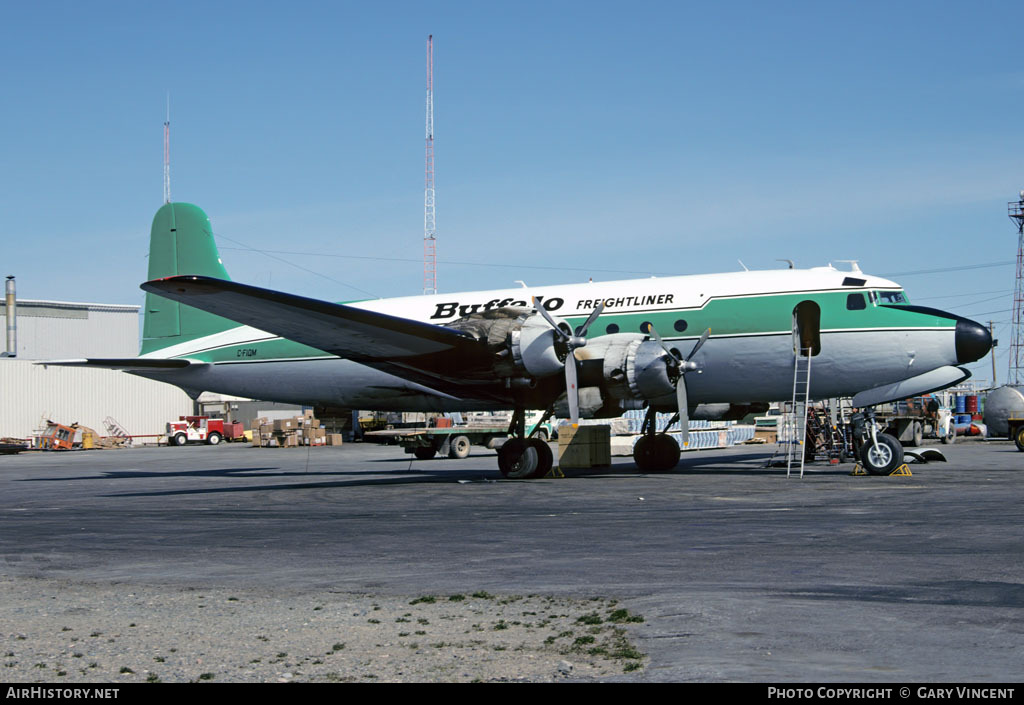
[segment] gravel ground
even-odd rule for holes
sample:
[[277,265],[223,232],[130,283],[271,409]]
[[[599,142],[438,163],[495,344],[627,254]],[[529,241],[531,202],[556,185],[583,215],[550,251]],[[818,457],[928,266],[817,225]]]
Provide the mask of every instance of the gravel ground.
[[62,683],[174,682],[197,681],[232,682],[425,682],[593,680],[641,673],[646,660],[629,641],[629,629],[644,620],[609,601],[487,594],[392,596],[357,595],[330,591],[285,593],[71,582],[61,580],[0,576],[0,636],[3,654],[0,681]]

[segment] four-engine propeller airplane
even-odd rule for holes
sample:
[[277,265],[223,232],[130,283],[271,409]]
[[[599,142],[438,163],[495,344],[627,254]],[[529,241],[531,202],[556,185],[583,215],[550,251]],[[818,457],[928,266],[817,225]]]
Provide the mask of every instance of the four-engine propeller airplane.
[[[648,410],[633,456],[641,470],[662,471],[675,466],[681,453],[674,439],[655,430],[654,412],[678,411],[685,441],[689,418],[736,418],[791,396],[795,355],[814,356],[811,399],[851,396],[858,408],[946,388],[971,376],[961,365],[978,360],[991,349],[990,332],[980,324],[940,310],[911,305],[899,284],[861,272],[827,267],[697,275],[332,303],[231,282],[219,257],[208,217],[194,204],[172,203],[159,208],[152,225],[142,348],[139,358],[65,360],[45,363],[113,368],[173,384],[195,395],[205,391],[308,405],[395,411],[457,411],[514,409],[510,440],[499,450],[499,469],[507,477],[540,477],[553,466],[548,445],[525,434],[526,409],[560,410],[572,417],[615,417],[630,409]],[[903,461],[898,441],[877,431],[869,415],[870,433],[861,459],[872,472],[887,472]]]

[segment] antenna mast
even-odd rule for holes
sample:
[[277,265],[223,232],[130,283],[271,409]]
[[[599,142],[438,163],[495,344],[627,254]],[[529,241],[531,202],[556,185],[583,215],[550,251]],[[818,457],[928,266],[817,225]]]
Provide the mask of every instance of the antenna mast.
[[423,294],[437,294],[436,242],[433,130],[433,54],[432,35],[428,35],[427,48],[426,127],[424,217],[424,267]]
[[170,169],[169,132],[170,128],[169,109],[169,92],[167,98],[167,106],[166,119],[164,123],[164,155],[163,178],[163,191],[164,203],[168,205],[171,201],[170,188]]
[[1011,339],[1011,347],[1009,353],[1009,369],[1008,384],[1016,386],[1020,385],[1022,368],[1024,368],[1024,190],[1022,190],[1018,201],[1008,202],[1008,215],[1015,225],[1018,233],[1018,248]]

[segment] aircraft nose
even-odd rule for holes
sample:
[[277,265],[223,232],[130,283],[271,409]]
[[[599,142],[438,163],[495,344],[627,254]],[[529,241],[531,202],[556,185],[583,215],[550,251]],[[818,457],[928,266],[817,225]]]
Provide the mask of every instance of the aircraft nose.
[[956,323],[955,338],[955,346],[958,362],[962,364],[977,361],[988,353],[992,345],[992,339],[989,329],[973,321],[962,319]]

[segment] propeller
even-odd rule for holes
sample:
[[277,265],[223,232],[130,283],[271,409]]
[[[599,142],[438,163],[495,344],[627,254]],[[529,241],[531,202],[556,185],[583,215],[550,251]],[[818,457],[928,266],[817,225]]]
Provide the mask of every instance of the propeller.
[[580,328],[573,334],[566,331],[564,327],[559,326],[537,297],[533,297],[534,308],[538,311],[554,330],[557,337],[556,343],[560,343],[565,346],[567,353],[564,366],[565,372],[566,392],[571,422],[575,424],[579,422],[579,393],[578,389],[576,359],[574,355],[575,349],[586,346],[586,334],[589,328],[596,320],[603,310],[604,306],[603,302],[599,303]]
[[668,356],[667,364],[677,370],[676,389],[677,404],[680,423],[683,446],[688,445],[689,440],[688,427],[689,423],[687,391],[685,380],[685,372],[697,370],[697,365],[691,360],[705,343],[711,334],[711,328],[706,329],[690,352],[688,356],[684,357],[676,350],[668,347],[653,325],[647,325],[647,332],[652,335]]

